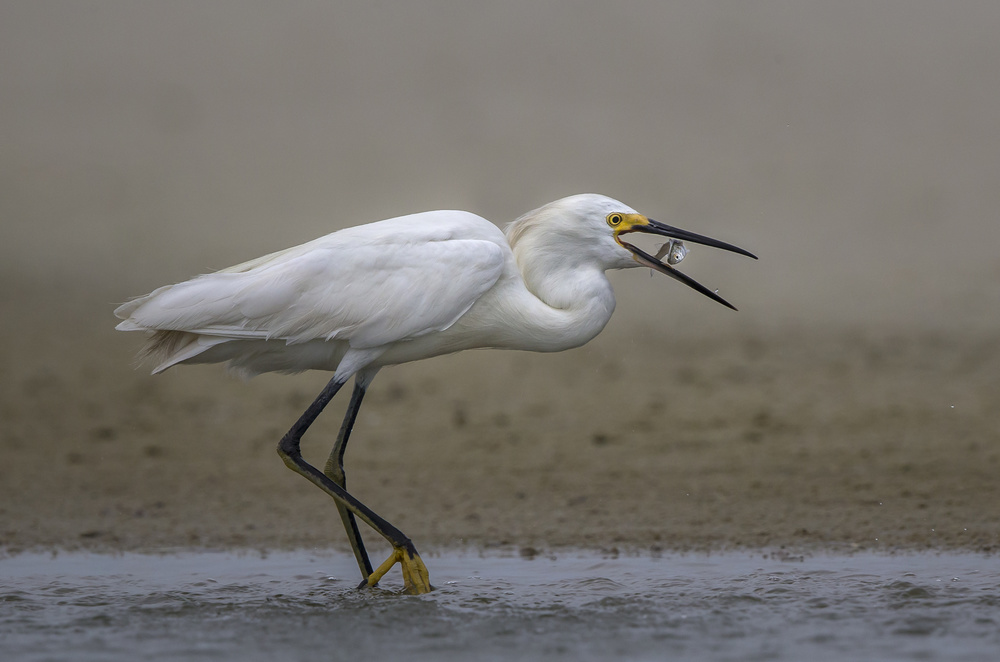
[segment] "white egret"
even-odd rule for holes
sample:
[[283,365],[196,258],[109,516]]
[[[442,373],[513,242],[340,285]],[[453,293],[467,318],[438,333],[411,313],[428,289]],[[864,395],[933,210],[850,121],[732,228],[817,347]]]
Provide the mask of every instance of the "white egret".
[[[271,371],[293,373],[311,369],[333,371],[332,380],[280,441],[277,450],[287,466],[318,486],[336,502],[366,585],[374,586],[395,563],[400,562],[406,589],[416,594],[431,590],[427,570],[409,538],[347,492],[342,458],[363,397],[379,368],[472,348],[498,348],[552,352],[581,346],[599,333],[611,317],[616,302],[605,270],[644,266],[662,272],[732,309],[730,303],[670,266],[684,256],[683,240],[756,257],[733,245],[656,222],[617,201],[601,195],[583,194],[558,200],[526,214],[508,225],[505,233],[481,217],[462,211],[437,211],[414,214],[341,230],[307,243],[181,283],[162,287],[116,308],[119,330],[153,332],[142,354],[157,359],[154,375],[176,364],[225,362],[233,371],[248,376]],[[339,434],[323,473],[302,459],[299,439],[349,378],[355,377],[354,391]],[[364,547],[356,517],[370,526],[393,546],[393,554],[374,571]],[[669,264],[653,256],[624,240],[629,233],[648,233],[669,238]]]

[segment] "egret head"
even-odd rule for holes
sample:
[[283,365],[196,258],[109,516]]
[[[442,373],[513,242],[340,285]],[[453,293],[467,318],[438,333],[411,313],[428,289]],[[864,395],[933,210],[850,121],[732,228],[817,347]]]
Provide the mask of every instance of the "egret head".
[[[583,194],[561,199],[526,214],[512,224],[506,231],[512,247],[524,238],[531,237],[526,243],[531,243],[538,248],[547,243],[550,250],[558,246],[566,260],[566,252],[571,251],[577,258],[595,260],[608,269],[644,266],[666,274],[729,308],[736,309],[716,293],[674,268],[686,251],[681,242],[696,243],[737,253],[756,259],[752,253],[727,243],[652,220],[614,199],[594,194]],[[631,233],[651,234],[669,238],[662,249],[654,256],[626,240]],[[667,251],[671,254],[664,262],[660,259]]]
[[[735,310],[734,306],[715,293],[673,267],[670,258],[665,262],[659,259],[663,253],[663,248],[655,257],[625,240],[622,236],[631,233],[647,233],[666,237],[678,242],[691,242],[729,251],[757,259],[752,253],[730,244],[705,236],[677,228],[655,221],[637,213],[611,212],[605,218],[617,243],[632,254],[632,260],[639,266],[645,266],[665,274],[677,280],[716,301]],[[683,257],[683,252],[680,256],[676,261]],[[664,249],[670,245],[665,243]]]

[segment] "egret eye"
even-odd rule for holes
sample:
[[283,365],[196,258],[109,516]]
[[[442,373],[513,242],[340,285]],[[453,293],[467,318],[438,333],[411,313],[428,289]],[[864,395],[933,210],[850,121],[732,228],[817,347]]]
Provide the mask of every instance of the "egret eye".
[[612,213],[607,218],[608,223],[613,227],[617,226],[621,223],[623,219],[622,215],[617,213]]

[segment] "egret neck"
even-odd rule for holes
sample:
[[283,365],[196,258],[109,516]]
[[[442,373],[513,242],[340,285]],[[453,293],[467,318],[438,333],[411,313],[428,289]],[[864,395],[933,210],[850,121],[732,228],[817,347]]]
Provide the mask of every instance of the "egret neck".
[[[615,308],[615,299],[612,287],[604,270],[613,266],[601,264],[582,241],[579,250],[567,252],[567,237],[549,232],[538,226],[508,231],[518,273],[505,275],[503,286],[510,298],[505,301],[512,341],[506,346],[535,351],[560,351],[583,345],[600,333],[609,320]],[[561,245],[561,250],[554,250],[555,244]]]

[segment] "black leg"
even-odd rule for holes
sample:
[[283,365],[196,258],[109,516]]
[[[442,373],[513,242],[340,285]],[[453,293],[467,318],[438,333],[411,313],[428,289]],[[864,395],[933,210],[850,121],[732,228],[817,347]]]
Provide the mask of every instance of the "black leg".
[[[356,379],[351,400],[335,444],[325,465],[324,474],[332,480],[342,488],[346,489],[346,476],[343,465],[346,446],[349,439],[366,390]],[[363,577],[367,580],[372,573],[372,567],[354,514],[338,502],[337,506],[350,542]]]
[[320,394],[279,442],[277,452],[287,466],[307,479],[333,498],[337,504],[371,527],[388,541],[394,548],[393,554],[377,569],[370,573],[363,585],[374,586],[396,562],[401,564],[406,589],[412,593],[425,593],[432,590],[426,568],[409,539],[400,531],[350,494],[342,487],[308,463],[301,457],[300,442],[302,436],[345,383],[334,378],[326,386]]

